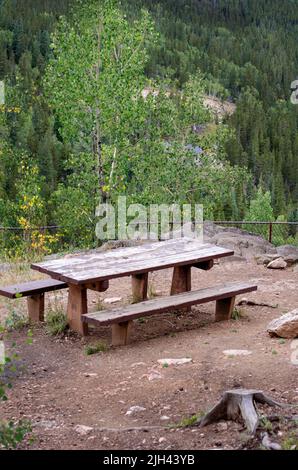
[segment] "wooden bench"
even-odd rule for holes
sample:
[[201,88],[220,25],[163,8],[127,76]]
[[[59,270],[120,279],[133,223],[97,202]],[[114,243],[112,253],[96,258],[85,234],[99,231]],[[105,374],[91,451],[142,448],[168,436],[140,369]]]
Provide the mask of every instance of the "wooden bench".
[[48,279],[44,280],[41,280],[18,284],[5,287],[0,287],[0,295],[4,296],[10,299],[14,299],[22,297],[27,297],[28,312],[30,321],[34,322],[43,321],[44,319],[44,294],[47,292],[55,291],[63,289],[68,288],[67,284],[63,282],[52,279]]
[[230,319],[234,308],[236,296],[244,293],[256,291],[258,286],[250,283],[234,283],[179,294],[147,301],[108,311],[103,311],[82,315],[83,322],[95,325],[112,325],[112,342],[113,346],[126,345],[129,339],[129,329],[132,321],[138,318],[144,317],[155,314],[173,311],[212,301],[216,301],[215,321],[222,321]]

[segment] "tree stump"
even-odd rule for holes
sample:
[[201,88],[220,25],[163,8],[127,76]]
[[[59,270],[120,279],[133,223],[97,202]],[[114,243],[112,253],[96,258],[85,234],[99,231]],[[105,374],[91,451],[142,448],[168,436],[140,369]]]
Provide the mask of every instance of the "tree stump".
[[255,434],[259,423],[259,416],[256,407],[256,403],[266,404],[272,406],[284,407],[284,405],[275,401],[268,397],[261,391],[255,390],[237,389],[235,390],[231,390],[224,393],[222,398],[207,414],[196,423],[199,427],[203,427],[223,419],[237,421],[241,418],[243,419],[248,430],[251,434]]

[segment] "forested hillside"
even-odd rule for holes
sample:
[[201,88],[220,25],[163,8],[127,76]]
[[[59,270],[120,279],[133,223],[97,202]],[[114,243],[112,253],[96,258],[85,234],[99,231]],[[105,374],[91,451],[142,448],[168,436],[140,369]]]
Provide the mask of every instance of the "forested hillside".
[[178,0],[174,2],[170,0],[159,1],[145,0],[146,5],[152,10],[162,38],[157,48],[153,51],[148,69],[150,74],[172,75],[182,83],[186,80],[189,73],[195,73],[198,68],[205,74],[207,92],[237,102],[238,109],[236,113],[229,121],[229,125],[236,130],[236,135],[227,142],[227,155],[231,162],[247,166],[253,172],[255,184],[263,183],[264,187],[271,190],[275,214],[289,212],[294,203],[297,208],[298,190],[298,107],[293,106],[290,101],[290,85],[298,76],[298,2],[291,0],[244,0]]
[[[135,0],[121,2],[118,24],[111,22],[111,29],[128,47],[139,42],[140,35],[145,35],[143,54],[138,67],[131,68],[133,79],[129,89],[124,82],[110,89],[102,88],[105,122],[102,121],[103,169],[110,177],[102,181],[101,196],[110,197],[125,192],[133,201],[146,203],[157,202],[199,202],[205,204],[207,216],[211,218],[244,219],[249,206],[259,187],[270,191],[274,216],[297,221],[298,179],[298,107],[291,103],[291,83],[298,77],[298,1],[289,0],[271,0]],[[86,8],[95,1],[80,3],[73,17],[71,12],[75,0],[0,0],[0,80],[5,80],[6,100],[0,111],[0,225],[26,227],[30,225],[74,223],[87,224],[94,216],[95,199],[89,201],[97,183],[90,154],[90,142],[86,136],[90,122],[76,117],[76,122],[66,121],[64,111],[74,116],[84,98],[78,89],[74,90],[72,106],[66,101],[75,80],[80,83],[87,52],[79,49],[76,63],[69,58],[75,53],[68,39],[73,32],[59,17],[64,14],[75,28],[76,40],[87,32],[93,15]],[[201,106],[204,94],[210,94],[237,104],[236,112],[222,123],[215,122]],[[158,108],[150,100],[129,106],[124,90],[134,93],[137,85],[134,80],[138,80],[139,87],[159,88],[160,103]],[[188,146],[198,146],[202,150],[201,167],[192,153]],[[147,7],[152,19],[141,21],[140,10]],[[109,19],[109,8],[117,8],[117,2],[104,2]],[[111,75],[119,70],[112,64],[108,64]],[[118,120],[116,104],[121,102]],[[194,125],[203,132],[192,132]],[[55,39],[51,37],[58,24]],[[77,126],[84,121],[84,129]],[[149,132],[148,121],[153,125]]]

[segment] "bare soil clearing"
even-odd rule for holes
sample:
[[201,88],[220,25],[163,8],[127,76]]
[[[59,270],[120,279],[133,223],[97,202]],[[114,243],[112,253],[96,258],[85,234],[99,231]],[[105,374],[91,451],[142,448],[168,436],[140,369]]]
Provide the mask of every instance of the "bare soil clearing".
[[[43,327],[34,328],[33,345],[28,345],[26,329],[12,333],[10,339],[16,341],[21,360],[7,403],[1,404],[0,418],[31,419],[36,440],[30,447],[34,449],[209,449],[213,448],[234,449],[261,446],[257,440],[248,441],[242,424],[228,422],[226,427],[221,423],[202,428],[168,429],[169,425],[177,424],[195,414],[208,411],[218,400],[224,391],[235,388],[260,389],[279,402],[298,404],[298,367],[291,363],[292,342],[269,337],[266,331],[267,324],[276,317],[298,307],[298,275],[291,269],[284,271],[272,271],[253,262],[232,262],[226,261],[214,266],[208,273],[193,269],[193,290],[233,281],[250,281],[258,283],[258,292],[245,295],[247,299],[279,306],[274,308],[251,306],[240,306],[242,314],[238,321],[214,323],[214,302],[193,309],[191,313],[157,315],[134,323],[132,334],[132,344],[122,348],[109,348],[106,352],[86,357],[84,346],[100,339],[110,343],[111,333],[109,326],[93,329],[89,338],[82,340],[77,337],[53,338],[46,335]],[[97,311],[103,298],[122,297],[121,303],[103,305],[105,309],[128,303],[131,290],[129,278],[111,281],[110,289],[103,294],[89,293],[90,311]],[[151,279],[151,292],[160,295],[169,294],[172,270],[157,272]],[[274,421],[274,441],[282,443],[295,429],[294,420]],[[0,318],[8,314],[8,308],[26,308],[23,300],[9,302],[3,299],[0,305]],[[192,358],[192,362],[181,365],[164,367],[157,362],[164,358]],[[51,305],[66,304],[66,291],[49,295]],[[298,414],[297,408],[283,411],[265,408],[264,413],[288,416]],[[227,350],[249,350],[252,354],[240,356],[228,356],[223,353]],[[84,435],[76,430],[77,424],[91,428]],[[6,272],[0,280],[4,285],[12,274]],[[145,408],[127,415],[127,411],[134,406]],[[21,272],[18,278],[28,280],[28,272]],[[149,429],[129,431],[122,429],[139,427]],[[22,448],[30,448],[25,442]]]

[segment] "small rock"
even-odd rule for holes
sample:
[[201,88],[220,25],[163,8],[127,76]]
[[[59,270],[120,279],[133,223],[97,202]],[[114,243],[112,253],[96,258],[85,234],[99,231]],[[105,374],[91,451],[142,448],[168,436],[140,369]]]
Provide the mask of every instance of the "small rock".
[[144,365],[145,367],[146,363],[144,362],[137,362],[139,363],[134,363],[129,367],[134,368],[139,366],[143,366]]
[[168,416],[164,415],[160,417],[160,420],[165,421],[170,420],[170,418]]
[[246,350],[226,350],[222,352],[227,356],[247,356],[252,354],[252,351]]
[[182,365],[187,364],[192,362],[192,358],[182,358],[178,359],[161,359],[157,361],[157,362],[163,366],[178,365]]
[[83,436],[85,436],[89,434],[94,430],[92,429],[94,428],[83,425],[78,425],[75,427],[75,431],[79,434]]
[[83,375],[87,378],[93,377],[97,377],[99,375],[95,373],[86,373]]
[[220,432],[227,431],[228,429],[228,424],[225,422],[221,422],[217,424],[217,428],[216,428],[218,432]]
[[54,429],[59,427],[57,422],[54,420],[41,420],[38,422],[38,426],[45,429],[45,430],[49,430]]
[[163,437],[162,437],[159,439],[159,443],[162,443],[166,441],[167,440]]
[[163,378],[162,374],[158,371],[151,371],[147,376],[148,380],[151,381],[158,380]]
[[114,297],[110,298],[107,298],[102,301],[106,304],[111,304],[116,303],[121,301],[123,299],[120,297]]
[[281,257],[275,260],[274,260],[267,265],[267,268],[270,269],[286,269],[287,265],[287,262]]
[[270,336],[276,336],[288,339],[293,339],[298,337],[298,309],[294,310],[274,320],[268,325],[267,330]]
[[128,416],[132,415],[138,412],[146,411],[146,408],[139,406],[133,406],[131,407],[130,407],[128,411],[126,413],[127,417]]
[[262,441],[262,444],[266,449],[271,450],[282,450],[282,447],[277,443],[272,442],[269,437],[268,433],[264,433]]

